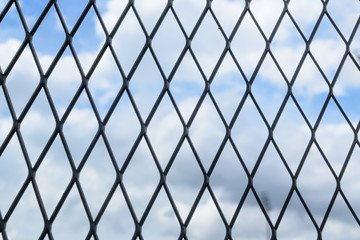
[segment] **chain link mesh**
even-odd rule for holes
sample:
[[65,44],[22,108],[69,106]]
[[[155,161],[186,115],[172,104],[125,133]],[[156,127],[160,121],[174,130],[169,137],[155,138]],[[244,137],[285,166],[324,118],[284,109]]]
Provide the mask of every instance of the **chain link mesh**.
[[[42,228],[31,230],[39,233],[39,239],[56,239],[53,228],[70,195],[75,194],[86,214],[87,234],[85,239],[101,239],[98,230],[104,216],[109,210],[111,201],[120,195],[128,209],[131,221],[133,225],[131,239],[151,239],[144,235],[144,225],[149,224],[155,232],[158,226],[151,225],[149,216],[159,196],[166,198],[176,221],[172,226],[178,233],[177,239],[197,239],[188,232],[202,201],[207,196],[215,209],[224,231],[223,239],[236,239],[237,223],[241,218],[250,219],[251,212],[244,215],[246,202],[252,197],[264,220],[264,224],[258,223],[261,230],[266,222],[268,239],[278,239],[278,231],[284,221],[287,210],[293,199],[297,198],[304,213],[309,218],[317,239],[324,239],[323,232],[336,200],[341,198],[358,228],[360,224],[359,215],[343,189],[342,179],[350,162],[359,160],[359,124],[351,120],[334,92],[346,61],[350,61],[356,72],[360,70],[356,54],[351,47],[360,23],[359,15],[349,36],[345,36],[327,10],[329,1],[320,1],[322,8],[312,29],[307,34],[296,21],[289,7],[292,1],[282,1],[282,8],[275,25],[269,33],[263,28],[252,8],[253,1],[246,0],[233,28],[229,31],[216,14],[215,1],[207,0],[191,31],[187,31],[175,5],[177,1],[168,0],[150,32],[138,11],[136,1],[128,1],[111,30],[105,23],[98,6],[101,1],[89,0],[72,28],[62,14],[61,1],[50,0],[30,29],[24,15],[20,0],[9,0],[0,14],[2,24],[11,10],[17,12],[25,37],[7,66],[3,65],[0,70],[0,84],[6,106],[12,121],[10,128],[0,145],[0,157],[4,153],[13,139],[17,139],[21,150],[21,159],[26,163],[26,170],[20,178],[24,180],[11,203],[8,209],[0,208],[0,231],[3,240],[11,239],[8,226],[27,191],[33,192],[43,221]],[[331,180],[336,186],[330,193],[328,202],[323,203],[325,211],[319,221],[314,214],[310,200],[305,198],[298,182],[304,168],[314,149],[319,153],[324,164],[331,174]],[[351,143],[346,148],[346,154],[339,167],[335,167],[318,139],[319,129],[327,109],[331,104],[339,111],[352,135]],[[46,157],[55,142],[60,143],[65,161],[59,167],[69,170],[70,177],[52,211],[45,206],[40,187],[39,170],[46,162]],[[201,182],[187,214],[182,214],[181,206],[175,198],[170,177],[172,169],[182,163],[177,159],[186,144],[195,162],[187,168],[197,169],[197,176]],[[110,160],[114,178],[97,211],[92,210],[90,204],[93,195],[87,195],[84,184],[96,185],[97,178],[89,183],[82,181],[82,176],[94,150],[99,142],[103,144],[108,156],[97,156],[99,162]],[[281,116],[290,104],[296,111],[310,135],[306,143],[288,141],[287,148],[297,144],[305,144],[299,163],[292,167],[292,159],[284,153],[275,135],[281,124]],[[327,90],[315,119],[311,119],[294,92],[294,88],[307,61],[311,61],[319,73],[319,78]],[[264,143],[257,141],[261,145],[252,168],[248,163],[233,134],[236,125],[242,125],[241,118],[249,102],[254,105],[264,136]],[[37,73],[37,86],[20,112],[15,107],[16,98],[9,89],[9,79],[22,55],[29,50],[35,62]],[[218,72],[226,59],[236,66],[244,90],[233,114],[229,118],[221,107],[221,100],[213,90]],[[35,159],[31,158],[31,145],[23,135],[23,125],[36,100],[46,105],[51,109],[52,120],[43,124],[50,125],[52,133]],[[197,117],[206,103],[212,105],[214,117],[219,119],[224,130],[216,149],[207,149],[215,153],[209,161],[199,151],[191,131],[198,122]],[[239,200],[229,218],[214,185],[218,178],[224,178],[226,173],[216,175],[216,171],[223,164],[221,155],[229,147],[240,167],[235,174],[244,175],[243,182],[234,182],[232,192],[240,191]],[[315,57],[313,43],[320,26],[326,20],[345,46],[334,74],[328,74]],[[54,93],[50,88],[52,75],[67,50],[77,71],[79,84],[68,105],[62,112],[57,108]],[[270,148],[275,152],[289,181],[289,190],[280,206],[274,206],[268,196],[257,188],[256,180],[259,175],[278,174],[271,163],[264,171],[262,165]],[[50,11],[59,19],[64,38],[46,71],[34,45],[37,31]],[[193,109],[187,109],[188,117],[177,103],[175,78],[185,59],[192,60],[203,87]],[[117,93],[105,113],[97,104],[91,86],[97,67],[107,53],[118,72],[116,77],[117,85],[111,89]],[[180,137],[166,160],[161,161],[152,136],[164,134],[160,127],[150,138],[150,129],[153,122],[162,120],[161,109],[163,102],[174,111]],[[291,75],[276,58],[274,41],[284,21],[292,25],[304,47]],[[262,104],[258,95],[259,73],[265,61],[270,61],[278,72],[286,93],[280,97],[278,111],[271,110],[272,118]],[[88,14],[93,14],[105,39],[94,60],[89,56],[85,61],[91,61],[88,71],[73,42]],[[244,68],[233,41],[246,21],[250,21],[265,45],[251,73]],[[151,93],[155,104],[149,103],[149,114],[145,114],[134,92],[133,83],[145,57],[155,60],[153,68],[161,80],[161,91]],[[77,156],[70,143],[66,126],[73,120],[72,115],[82,100],[93,113],[97,128],[89,133],[81,132],[77,134],[90,136],[81,156]],[[112,144],[108,137],[109,133],[121,130],[109,128],[118,106],[124,102],[133,117],[133,121],[140,125],[139,131],[126,137],[135,140],[121,160],[116,151],[123,146]],[[140,28],[144,41],[135,56],[127,56],[135,60],[131,66],[124,66],[122,58],[113,43],[116,35],[121,29],[129,15],[133,16]],[[154,45],[165,19],[171,15],[174,30],[178,28],[184,43],[171,68],[166,68]],[[205,59],[197,55],[194,43],[202,30],[203,23],[209,19],[213,21],[224,43],[221,52],[210,70],[204,64]],[[139,186],[147,183],[143,167],[156,174],[157,182],[148,199],[143,199],[144,211],[135,210],[128,174],[139,181]],[[148,148],[148,155],[139,157],[148,159],[142,165],[136,163],[138,149]],[[6,165],[5,161],[16,161],[12,159],[0,158],[0,168]],[[270,215],[275,207],[279,208],[276,217]],[[199,124],[207,127],[207,119],[201,119]],[[157,79],[147,79],[146,88]],[[243,141],[251,141],[251,136],[244,136]],[[199,229],[205,236],[209,229]],[[170,40],[173,32],[166,32]],[[210,127],[204,131],[216,131]],[[201,44],[212,40],[207,38]],[[355,185],[360,181],[357,176]],[[130,122],[120,123],[125,126]],[[8,193],[2,192],[1,197]]]

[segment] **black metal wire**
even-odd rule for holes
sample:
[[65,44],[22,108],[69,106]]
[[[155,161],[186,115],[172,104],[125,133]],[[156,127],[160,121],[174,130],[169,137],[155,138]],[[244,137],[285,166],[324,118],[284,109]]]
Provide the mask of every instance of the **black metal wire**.
[[[0,69],[0,84],[14,125],[0,146],[0,157],[13,137],[17,135],[28,172],[27,177],[7,212],[0,212],[0,231],[3,239],[8,240],[7,224],[27,188],[32,186],[44,223],[39,239],[53,239],[52,226],[72,189],[76,188],[78,192],[89,223],[89,230],[86,239],[99,239],[97,228],[117,188],[122,192],[134,224],[134,231],[132,239],[143,239],[142,228],[161,190],[164,189],[180,228],[178,239],[188,239],[187,229],[206,190],[208,191],[224,225],[226,232],[224,239],[233,239],[232,231],[249,193],[253,194],[271,230],[271,239],[277,239],[277,231],[293,195],[297,195],[318,234],[317,238],[322,240],[322,232],[337,197],[342,197],[356,222],[360,225],[359,216],[351,205],[341,187],[341,181],[355,147],[360,147],[358,136],[360,123],[354,127],[333,92],[335,86],[346,59],[350,58],[359,71],[360,67],[350,50],[350,46],[360,25],[360,18],[358,18],[349,38],[345,38],[327,10],[328,1],[322,1],[323,8],[308,39],[293,17],[288,7],[291,0],[283,0],[283,9],[269,37],[267,37],[253,13],[250,0],[245,0],[245,5],[230,35],[226,34],[212,7],[212,0],[207,0],[203,10],[190,34],[188,35],[173,5],[173,0],[168,1],[151,32],[147,31],[141,18],[137,11],[134,0],[129,0],[112,30],[107,29],[95,0],[89,0],[73,28],[69,30],[56,0],[50,0],[31,29],[28,28],[25,18],[18,0],[9,0],[0,14],[0,23],[13,5],[20,18],[25,34],[25,38],[15,55],[5,69]],[[320,224],[316,220],[297,186],[297,181],[312,146],[316,147],[336,182],[336,188]],[[227,220],[210,183],[212,174],[227,143],[231,145],[248,179],[247,186],[230,221]],[[290,190],[275,222],[270,219],[267,204],[261,197],[252,183],[267,150],[270,145],[273,145],[292,181]],[[181,217],[166,178],[182,146],[187,141],[202,173],[203,182],[189,213],[185,219]],[[62,144],[72,171],[72,176],[66,188],[52,213],[46,211],[38,186],[36,174],[50,148],[59,135]],[[86,195],[79,177],[88,159],[96,144],[101,138],[104,142],[116,174],[116,178],[99,211],[95,216],[91,213]],[[139,145],[143,139],[150,150],[152,159],[158,171],[158,184],[142,215],[137,215],[122,178]],[[335,103],[354,134],[354,139],[338,176],[318,142],[316,133],[331,99]],[[295,173],[291,170],[273,135],[285,107],[291,99],[311,132],[311,137]],[[248,98],[253,102],[267,129],[267,138],[253,168],[249,170],[231,134],[231,132]],[[209,97],[217,112],[226,131],[209,169],[205,168],[189,134],[194,121],[206,97]],[[162,100],[168,96],[183,128],[182,135],[165,168],[161,165],[147,133],[147,129]],[[51,135],[35,163],[32,166],[22,134],[21,125],[29,110],[41,91],[44,92],[56,124]],[[86,95],[98,123],[98,130],[77,167],[62,128],[63,127],[82,93]],[[109,120],[124,94],[128,96],[141,128],[135,142],[122,165],[119,165],[112,149],[117,147],[110,144],[105,129]],[[292,91],[295,82],[307,57],[312,60],[329,89],[325,102],[313,126]],[[246,89],[230,122],[227,122],[211,90],[212,83],[224,59],[228,53],[245,81]],[[273,121],[268,120],[252,91],[252,86],[267,55],[271,58],[287,86],[287,91]],[[92,75],[106,50],[110,50],[122,79],[122,85],[108,111],[102,120],[88,85]],[[200,97],[189,119],[185,120],[171,91],[171,83],[187,52],[189,53],[204,81],[204,87]],[[64,114],[60,117],[55,107],[52,95],[48,88],[47,81],[67,48],[69,48],[74,59],[82,81]],[[163,81],[163,86],[148,116],[144,119],[140,112],[130,87],[133,76],[146,52],[150,52]],[[39,74],[39,82],[31,97],[21,113],[15,112],[12,99],[7,88],[7,78],[26,47],[29,47]],[[346,46],[346,50],[332,79],[328,78],[309,49],[324,17],[328,19]],[[306,46],[294,73],[291,77],[286,76],[272,51],[272,43],[285,16],[289,18]],[[251,76],[246,76],[234,53],[231,44],[246,15],[252,20],[266,45]],[[33,44],[32,39],[51,7],[54,7],[66,37],[46,72],[42,67]],[[146,40],[127,76],[112,44],[112,40],[130,11],[134,13]],[[184,47],[167,77],[151,44],[168,13],[173,15],[185,41]],[[213,18],[224,41],[223,50],[208,78],[204,72],[191,44],[197,33],[205,17],[209,15]],[[72,41],[83,21],[91,9],[93,9],[106,39],[88,72],[84,71]]]

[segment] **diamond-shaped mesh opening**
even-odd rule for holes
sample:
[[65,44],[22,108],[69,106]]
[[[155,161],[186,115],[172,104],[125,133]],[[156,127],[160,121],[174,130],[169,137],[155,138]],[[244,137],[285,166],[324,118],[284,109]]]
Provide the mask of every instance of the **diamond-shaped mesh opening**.
[[118,92],[123,84],[123,79],[112,54],[110,49],[107,49],[101,59],[92,75],[89,80],[89,89],[98,111],[103,120],[106,115],[110,107],[113,103]]
[[0,1],[0,239],[132,239],[136,240],[171,239],[185,240],[190,239],[360,239],[359,159],[360,149],[360,111],[359,106],[360,80],[359,2],[308,0],[266,0],[148,1],[144,0],[68,1]]
[[264,51],[265,45],[266,43],[264,39],[256,25],[250,13],[247,12],[238,19],[239,26],[235,32],[235,34],[232,38],[230,51],[235,55],[236,60],[246,75],[247,78],[250,79],[258,63],[260,58]]
[[[154,116],[147,129],[147,134],[151,143],[158,160],[163,168],[165,168],[169,161],[182,135],[183,131],[182,124],[176,112],[173,108],[171,103],[169,97],[165,95],[162,100]],[[159,134],[160,131],[163,134]]]
[[[233,118],[236,110],[245,92],[246,88],[246,83],[238,67],[233,60],[230,54],[227,53],[220,66],[213,80],[211,87],[211,93],[215,100],[221,113],[227,122],[228,124]],[[233,101],[227,101],[230,97]]]
[[195,62],[190,53],[188,51],[184,56],[179,66],[177,66],[177,70],[175,74],[172,79],[170,87],[171,94],[176,102],[177,106],[184,121],[187,122],[192,114],[194,109],[202,94],[205,86],[204,78],[199,72]]
[[45,95],[43,91],[40,91],[36,99],[23,120],[21,127],[22,135],[30,160],[34,164],[43,150],[51,135],[54,128],[55,124],[52,114]]
[[[185,43],[185,38],[180,28],[172,11],[169,9],[159,28],[157,30],[156,34],[153,39],[152,43],[152,47],[163,70],[165,75],[168,76],[173,68],[180,54],[184,47]],[[164,41],[168,42],[167,44],[163,45]],[[171,31],[171,35],[167,34]]]
[[171,194],[180,216],[183,222],[187,219],[192,206],[195,201],[198,194],[201,188],[203,181],[203,177],[202,172],[195,157],[193,155],[191,148],[186,140],[185,140],[180,148],[175,158],[167,175],[167,185]]
[[[191,49],[193,50],[195,57],[199,63],[200,67],[203,72],[208,78],[212,73],[216,63],[217,63],[220,56],[225,46],[225,42],[220,30],[215,21],[215,20],[209,12],[202,20],[200,25],[191,43]],[[212,51],[207,51],[208,49],[212,49]],[[206,41],[203,40],[206,39]]]
[[48,90],[51,95],[59,118],[61,118],[66,111],[67,108],[74,97],[81,84],[81,75],[78,69],[76,62],[72,56],[71,51],[69,47],[67,47],[56,65],[52,70],[50,75],[47,81]]
[[[44,72],[47,70],[53,59],[53,58],[60,49],[65,40],[66,34],[64,33],[64,29],[60,20],[57,14],[55,7],[51,7],[47,12],[43,20],[41,25],[37,28],[32,40],[33,45],[39,58],[42,68]],[[47,44],[43,44],[45,40]]]
[[37,171],[37,183],[43,202],[46,211],[49,215],[53,213],[58,202],[65,191],[68,184],[71,180],[71,168],[67,158],[66,153],[62,145],[60,137],[57,137],[53,142],[50,147],[42,161],[42,162]]
[[6,89],[9,93],[9,98],[11,99],[14,110],[18,116],[20,115],[27,103],[30,99],[34,92],[39,82],[40,77],[38,71],[37,66],[32,55],[30,48],[26,47],[18,59],[13,67],[12,71],[7,75],[6,80]]
[[[95,146],[89,156],[84,167],[81,172],[80,178],[80,182],[88,203],[91,212],[93,216],[97,215],[114,182],[116,177],[115,170],[110,157],[108,155],[107,150],[102,138],[99,138]],[[102,159],[101,163],[98,159]]]
[[77,54],[79,60],[83,70],[86,75],[90,69],[91,65],[93,65],[95,57],[99,55],[99,51],[105,41],[106,36],[104,30],[92,27],[100,25],[100,23],[94,8],[90,7],[90,8],[86,9],[86,14],[84,18],[78,20],[82,20],[81,24],[76,30],[76,32],[72,31],[71,33],[72,37],[72,45]]
[[[146,39],[144,33],[138,20],[132,8],[125,8],[125,9],[118,21],[116,22],[121,24],[118,28],[115,27],[113,31],[114,35],[111,35],[112,39],[112,45],[117,55],[122,68],[125,72],[125,74],[128,74],[138,57],[145,43]],[[114,14],[111,15],[114,16]]]
[[[214,169],[210,178],[210,182],[214,195],[216,198],[220,208],[224,215],[227,221],[231,220],[235,212],[237,206],[236,203],[240,200],[243,195],[247,185],[248,181],[246,174],[242,167],[241,163],[229,141],[225,146],[222,152]],[[235,182],[238,184],[233,184]]]

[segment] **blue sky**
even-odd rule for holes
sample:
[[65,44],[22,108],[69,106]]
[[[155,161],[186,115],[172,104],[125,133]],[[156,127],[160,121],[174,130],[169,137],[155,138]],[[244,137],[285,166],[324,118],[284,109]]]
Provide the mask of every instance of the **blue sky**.
[[[184,140],[167,177],[167,184],[184,222],[203,181],[201,171],[187,140]],[[300,191],[319,225],[336,183],[318,149],[313,144],[298,181]],[[229,140],[210,179],[213,190],[227,221],[229,221],[248,181]],[[124,184],[139,220],[159,181],[159,174],[145,140],[142,139],[124,175]],[[94,219],[115,180],[115,171],[101,136],[80,174],[80,180]],[[338,173],[353,141],[354,134],[332,98],[316,133],[320,147]],[[37,173],[36,179],[49,217],[71,178],[71,170],[58,135]],[[252,100],[248,97],[232,130],[232,139],[250,173],[269,133]],[[312,134],[291,98],[285,108],[274,133],[276,143],[294,174]],[[208,95],[204,101],[189,130],[189,137],[207,171],[225,135],[225,127]],[[167,94],[166,94],[148,127],[147,134],[161,167],[165,168],[182,134],[183,126]],[[256,193],[268,193],[273,207],[269,214],[274,223],[291,186],[291,180],[272,142],[267,149],[254,180]],[[107,125],[105,132],[117,163],[121,167],[140,131],[140,123],[125,90]],[[75,164],[79,164],[98,128],[98,122],[91,108],[87,95],[83,91],[64,125],[63,132]],[[251,90],[270,126],[287,92],[286,82],[268,53],[254,80]],[[330,90],[308,54],[291,91],[313,126]],[[55,122],[42,89],[39,95],[22,122],[20,130],[33,165],[54,130]],[[246,89],[246,82],[228,52],[211,85],[211,91],[228,125]],[[188,50],[170,84],[170,90],[183,118],[187,122],[206,84]],[[131,79],[129,90],[144,122],[163,86],[163,79],[148,49]],[[113,54],[107,49],[89,81],[89,89],[100,115],[103,120],[123,83],[123,79],[114,60]],[[60,119],[81,83],[79,70],[68,46],[48,80],[48,87]],[[347,47],[326,15],[310,45],[310,51],[331,82]],[[0,211],[4,218],[12,200],[26,177],[26,169],[16,134],[0,156],[0,191],[10,193],[0,200]],[[304,41],[287,14],[269,48],[290,82],[305,49]],[[39,75],[33,58],[27,46],[7,77],[6,86],[18,117],[38,83]],[[246,78],[250,79],[265,47],[265,42],[248,13],[231,43],[231,49]],[[209,12],[190,45],[206,77],[209,77],[225,46],[225,41]],[[334,88],[335,96],[355,129],[360,119],[359,97],[360,85],[359,61],[348,56]],[[145,42],[145,36],[131,8],[111,43],[126,77]],[[171,11],[166,17],[152,43],[152,47],[167,78],[185,44],[185,39]],[[71,42],[86,74],[104,43],[105,36],[92,6]],[[65,34],[53,5],[33,37],[33,45],[45,73],[65,39]],[[55,239],[82,239],[88,232],[87,218],[76,189],[73,188],[53,226]],[[28,234],[37,238],[42,228],[42,219],[32,190],[30,186],[6,226],[9,239],[25,239]],[[163,188],[143,226],[144,239],[176,239],[181,230]],[[195,239],[221,239],[225,233],[221,219],[209,194],[206,190],[189,225],[188,236]],[[98,227],[99,238],[107,239],[122,233],[127,240],[133,235],[134,227],[122,193],[118,187]],[[0,65],[2,72],[6,71],[9,62],[23,41],[25,34],[14,4],[0,24]],[[302,239],[316,238],[316,232],[297,196],[293,197],[278,230],[279,239],[292,239],[295,233]],[[233,230],[235,236],[251,239],[262,239],[265,234],[265,219],[251,190]],[[358,226],[344,204],[339,195],[324,231],[324,239],[358,239],[360,235]],[[328,12],[347,40],[359,18],[360,3],[354,0],[342,5],[333,0],[327,5]],[[322,9],[321,1],[293,1],[289,5],[289,10],[307,39]],[[251,2],[250,8],[268,39],[282,8],[282,1],[259,1]],[[228,37],[244,6],[244,1],[213,0],[212,8]],[[357,143],[345,173],[342,188],[356,211],[360,211],[359,196],[352,194],[359,188],[359,147]],[[204,1],[174,0],[174,8],[188,36],[205,5]],[[167,3],[160,0],[151,4],[147,1],[135,0],[135,6],[149,34]],[[126,1],[96,1],[107,30],[111,30],[126,5]],[[88,1],[58,1],[59,8],[70,32]],[[19,1],[30,31],[46,4],[46,1]],[[11,129],[12,123],[1,85],[0,100],[0,146]],[[349,50],[354,57],[360,47],[358,28]],[[5,1],[0,1],[0,12],[5,5]],[[31,219],[32,225],[24,226]]]

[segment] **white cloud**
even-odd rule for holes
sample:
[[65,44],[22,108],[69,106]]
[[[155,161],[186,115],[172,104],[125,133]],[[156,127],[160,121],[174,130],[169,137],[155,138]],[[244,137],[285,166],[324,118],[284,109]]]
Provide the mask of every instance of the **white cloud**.
[[334,88],[334,93],[338,96],[346,96],[347,92],[350,90],[356,89],[360,87],[360,81],[358,81],[358,80],[360,76],[360,72],[355,65],[352,60],[348,57],[345,62],[342,68],[341,72]]
[[2,91],[0,93],[0,142],[2,143],[4,139],[5,139],[11,128],[13,124],[12,121],[9,110],[8,109],[6,100]]
[[0,137],[1,142],[3,142],[8,134],[13,124],[13,122],[11,118],[9,117],[5,117],[1,116],[0,119],[1,124],[0,125],[0,133],[1,139]]
[[55,125],[55,121],[51,117],[51,116],[46,113],[46,115],[41,112],[35,110],[31,110],[26,116],[20,128],[25,142],[25,145],[28,150],[29,156],[32,162],[35,163],[43,148],[50,137]]
[[5,2],[7,1],[4,0],[0,0],[0,6],[1,10],[5,5]]
[[345,52],[345,44],[340,40],[319,38],[312,42],[310,47],[314,57],[326,75],[330,82]]
[[186,0],[184,1],[174,1],[173,7],[179,18],[188,36],[191,34],[196,23],[205,7],[206,2],[202,1],[196,1]]
[[[257,205],[250,206],[245,203],[242,208],[235,222],[233,230],[232,235],[239,238],[244,238],[254,240],[258,240],[263,239],[268,237],[270,229],[264,216],[260,209]],[[247,202],[249,199],[254,200],[250,193],[249,193]]]
[[347,39],[349,38],[350,34],[354,29],[355,24],[358,19],[359,15],[360,7],[359,3],[355,1],[351,1],[347,0],[342,2],[334,1],[328,3],[327,9],[335,23],[339,28],[342,33],[345,37]]
[[5,71],[12,58],[13,58],[16,52],[19,48],[21,44],[21,42],[15,39],[11,38],[4,42],[1,42],[0,45],[0,51],[3,53],[7,53],[3,55],[0,60],[0,66],[3,72]]
[[[221,0],[217,0],[212,2],[211,7],[214,12],[216,17],[219,21],[228,37],[229,37],[235,26],[235,24],[239,18],[244,8],[245,2],[246,1],[235,1]],[[224,14],[224,9],[226,9],[226,14]]]
[[285,212],[283,220],[280,225],[277,233],[277,237],[280,239],[284,239],[288,240],[293,239],[299,240],[314,239],[317,237],[317,233],[315,228],[310,222],[310,218],[301,214],[297,211],[291,210],[293,209],[289,209]]
[[[316,22],[320,16],[322,10],[323,4],[322,2],[318,1],[305,0],[303,1],[290,1],[289,8],[291,14],[294,18],[301,30],[303,32],[307,39],[309,38],[312,30],[315,25]],[[311,8],[308,7],[311,5]]]
[[167,4],[167,0],[155,0],[150,2],[145,0],[139,0],[134,2],[135,7],[138,12],[141,19],[147,29],[147,32],[150,34],[152,31],[155,24],[160,16],[162,12],[165,8]]
[[162,166],[164,169],[168,162],[183,132],[183,128],[179,119],[176,113],[168,99],[164,99],[162,103],[159,107],[156,114],[152,120],[148,128],[147,133],[156,154],[156,155]]
[[[127,4],[126,1],[107,1],[106,3],[102,3],[100,4],[102,7],[106,9],[104,14],[102,14],[102,16],[103,20],[106,25],[108,32],[111,32],[113,28],[120,16]],[[96,20],[96,33],[102,36],[103,32],[101,25]],[[131,29],[132,28],[128,29],[131,30]]]
[[[1,196],[0,202],[0,207],[3,217],[5,213],[9,208],[18,191],[19,191],[26,177],[27,171],[26,165],[22,155],[22,152],[17,138],[15,135],[9,143],[6,149],[1,153],[0,184],[0,191],[8,193]],[[10,172],[13,174],[8,174]]]
[[276,23],[280,16],[281,11],[282,12],[284,4],[280,1],[274,0],[269,1],[265,0],[258,0],[260,1],[255,1],[251,2],[250,7],[250,9],[253,13],[257,21],[267,37],[268,38],[269,38]]
[[[197,153],[201,159],[205,169],[208,169],[222,141],[225,136],[225,128],[222,122],[215,109],[212,105],[208,97],[203,103],[194,121],[189,130],[189,135],[191,139]],[[213,131],[209,131],[210,128]]]
[[344,222],[336,219],[329,219],[326,225],[325,230],[323,236],[323,238],[334,240],[345,237],[348,239],[356,239],[360,237],[360,233],[356,227],[355,229],[355,224],[344,224]]
[[65,189],[70,181],[72,175],[72,171],[59,137],[57,137],[50,148],[39,168],[37,172],[36,178],[38,187],[46,210],[49,216],[52,214]]
[[63,131],[68,145],[75,163],[78,164],[81,160],[85,154],[86,150],[94,137],[98,127],[96,119],[94,114],[90,108],[87,106],[81,110],[76,108],[72,110],[63,128]]
[[[313,23],[317,20],[320,15],[322,8],[322,3],[318,2],[314,2],[310,0],[305,0],[303,1],[291,1],[289,5],[292,15],[297,16],[296,21],[301,23],[304,24],[308,24]],[[309,8],[309,4],[312,4],[313,7]],[[306,13],[308,14],[303,14]]]
[[40,235],[43,222],[39,207],[36,201],[34,193],[33,194],[31,183],[28,187],[10,218],[6,225],[7,229],[8,237],[10,238],[24,240],[30,237],[36,237]]

